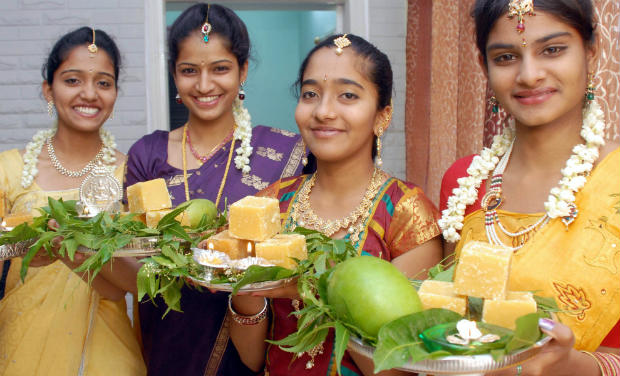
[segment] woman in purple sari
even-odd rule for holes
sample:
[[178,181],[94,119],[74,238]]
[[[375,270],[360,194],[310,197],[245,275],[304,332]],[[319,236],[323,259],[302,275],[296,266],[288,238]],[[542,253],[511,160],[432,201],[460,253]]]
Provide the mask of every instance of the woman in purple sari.
[[[245,25],[230,9],[218,5],[196,4],[182,13],[172,26],[169,33],[169,62],[178,92],[177,101],[182,103],[189,109],[189,120],[183,127],[171,132],[157,131],[138,140],[129,150],[125,186],[157,178],[165,178],[174,206],[192,198],[206,198],[216,202],[218,209],[223,210],[226,204],[234,202],[245,196],[254,194],[280,178],[296,175],[301,171],[301,161],[305,154],[305,148],[299,136],[290,132],[263,126],[251,127],[249,115],[241,102],[245,95],[241,89],[247,73],[250,42]],[[229,320],[227,316],[227,293],[212,293],[186,288],[182,291],[181,307],[184,313],[171,311],[162,319],[166,306],[162,299],[155,302],[142,302],[139,306],[144,353],[149,375],[244,375],[255,373],[243,364],[229,337]]]

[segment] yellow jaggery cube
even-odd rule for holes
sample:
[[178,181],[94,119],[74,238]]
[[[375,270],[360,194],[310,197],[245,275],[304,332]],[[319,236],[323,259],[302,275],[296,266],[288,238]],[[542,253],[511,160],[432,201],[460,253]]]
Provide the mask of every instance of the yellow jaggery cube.
[[32,224],[34,218],[32,214],[28,213],[13,213],[15,214],[10,214],[4,217],[2,223],[4,227],[11,228],[15,227],[23,223],[27,223]]
[[520,317],[527,314],[534,313],[537,311],[537,304],[531,292],[512,292],[508,291],[506,295],[506,299],[488,299],[484,300],[482,321],[503,327],[513,330],[516,328],[515,320]]
[[149,211],[165,209],[170,209],[172,205],[171,201],[165,181],[162,177],[157,179],[137,183],[128,187],[127,188],[127,196],[129,211],[136,213],[145,213]]
[[229,209],[229,232],[230,236],[241,239],[256,241],[263,241],[269,239],[279,232],[281,228],[279,202],[276,198],[247,196],[242,199],[232,204]]
[[459,258],[454,277],[454,292],[458,295],[464,295],[488,299],[504,299],[506,295],[507,284],[511,261],[512,251],[506,247],[493,245],[488,243],[476,241],[471,241],[464,245]]
[[437,281],[431,280],[427,280],[422,283],[418,293],[424,309],[437,308],[441,308],[450,310],[460,314],[461,315],[465,315],[467,306],[467,299],[463,296],[459,296],[454,293],[454,286],[452,282]]
[[[145,218],[147,227],[156,228],[160,220],[166,215],[172,211],[171,209],[164,209],[160,210],[150,210],[145,213]],[[185,226],[189,226],[189,217],[183,212],[178,215],[175,219]]]
[[225,230],[207,239],[208,248],[217,251],[225,253],[232,259],[242,259],[251,256],[254,248],[253,242],[249,240],[239,239],[231,237],[228,230]]
[[0,218],[2,218],[6,216],[7,212],[6,207],[7,209],[7,201],[6,192],[0,190]]
[[296,267],[296,263],[292,258],[302,260],[307,258],[307,251],[305,237],[299,234],[279,234],[271,238],[261,242],[256,243],[256,256],[261,257],[278,266],[281,266],[285,268],[292,269]]
[[127,216],[131,214],[135,214],[132,218],[132,220],[141,222],[145,224],[147,223],[146,220],[146,213],[137,213],[125,212],[121,212],[120,215],[121,218]]

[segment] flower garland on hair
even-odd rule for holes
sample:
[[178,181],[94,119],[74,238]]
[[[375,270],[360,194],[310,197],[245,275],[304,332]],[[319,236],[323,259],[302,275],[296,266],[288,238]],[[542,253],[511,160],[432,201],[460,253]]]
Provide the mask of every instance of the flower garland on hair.
[[[604,136],[605,125],[603,120],[604,114],[599,105],[594,101],[590,101],[583,110],[583,122],[581,134],[586,143],[577,145],[572,149],[573,153],[566,163],[566,167],[561,170],[563,177],[559,183],[559,187],[552,188],[544,206],[549,218],[569,217],[574,207],[575,195],[586,183],[586,179],[599,155],[599,148],[605,143]],[[465,210],[467,206],[473,204],[478,196],[478,190],[482,182],[487,179],[498,163],[500,158],[508,149],[514,138],[514,131],[513,127],[507,127],[501,135],[495,136],[491,148],[484,148],[479,155],[474,157],[467,170],[468,176],[457,179],[459,186],[454,189],[447,203],[447,207],[442,213],[442,217],[438,222],[445,239],[450,242],[457,242],[460,238],[458,231],[462,230]]]
[[236,150],[236,155],[234,159],[235,165],[237,169],[242,171],[244,174],[248,174],[251,170],[249,157],[251,156],[253,149],[250,143],[252,135],[251,117],[247,109],[243,106],[243,102],[236,97],[233,103],[233,115],[237,127],[234,132],[234,139],[242,141],[240,145]]
[[[25,189],[31,186],[38,172],[37,165],[39,156],[46,141],[57,133],[57,121],[55,121],[51,129],[41,130],[37,132],[26,146],[23,158],[24,164],[22,172],[21,185]],[[100,128],[99,132],[103,145],[103,162],[109,166],[110,171],[113,170],[116,159],[116,143],[113,135],[105,129]]]

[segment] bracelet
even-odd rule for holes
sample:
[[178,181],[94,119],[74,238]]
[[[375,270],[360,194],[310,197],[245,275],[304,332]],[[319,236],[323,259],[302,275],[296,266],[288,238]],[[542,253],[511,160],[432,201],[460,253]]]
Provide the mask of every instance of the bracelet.
[[234,311],[232,304],[232,295],[229,295],[228,302],[228,308],[231,314],[234,321],[239,324],[244,325],[256,325],[265,320],[267,316],[268,306],[268,302],[266,298],[264,298],[264,306],[260,312],[254,315],[246,316],[247,315],[242,315]]
[[602,376],[616,376],[620,375],[620,356],[613,354],[608,353],[580,351],[583,353],[593,358],[596,362],[598,366]]

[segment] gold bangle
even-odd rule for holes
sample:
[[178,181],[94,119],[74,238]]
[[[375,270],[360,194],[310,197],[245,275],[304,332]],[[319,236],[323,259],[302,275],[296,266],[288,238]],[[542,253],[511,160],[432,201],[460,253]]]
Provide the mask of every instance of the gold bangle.
[[235,312],[232,306],[232,295],[229,295],[228,302],[228,308],[232,315],[233,320],[239,324],[244,325],[256,325],[265,320],[267,316],[268,306],[268,302],[266,298],[264,298],[264,306],[260,312],[254,315],[249,315],[249,316],[238,314],[240,313]]
[[606,376],[606,373],[600,361],[593,353],[586,351],[581,350],[580,352],[590,357],[595,360],[596,363],[602,376]]

